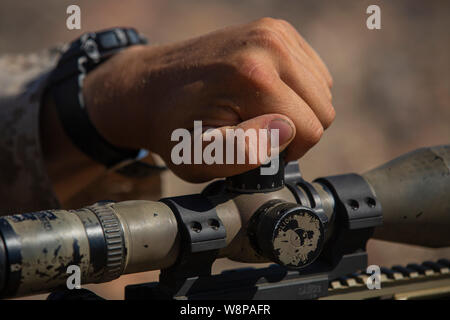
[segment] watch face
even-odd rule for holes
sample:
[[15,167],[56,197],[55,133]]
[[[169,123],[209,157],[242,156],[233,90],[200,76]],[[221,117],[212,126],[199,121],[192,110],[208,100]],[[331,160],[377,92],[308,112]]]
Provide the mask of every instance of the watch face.
[[98,62],[100,58],[100,53],[98,49],[97,44],[94,39],[88,39],[84,41],[83,40],[81,48],[83,49],[85,53],[88,57],[90,59],[94,62]]

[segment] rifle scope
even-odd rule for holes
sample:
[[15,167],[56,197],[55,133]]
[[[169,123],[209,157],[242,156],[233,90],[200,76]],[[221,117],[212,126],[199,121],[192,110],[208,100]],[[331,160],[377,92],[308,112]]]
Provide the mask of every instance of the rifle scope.
[[[364,249],[367,239],[372,236],[381,239],[435,247],[450,246],[450,145],[418,149],[361,175],[349,174],[320,178],[311,183],[305,181],[292,163],[288,164],[280,181],[252,180],[251,175],[245,179],[241,176],[210,184],[202,194],[162,199],[158,201],[99,202],[91,206],[76,210],[51,210],[0,217],[0,297],[11,297],[47,292],[66,285],[68,265],[80,267],[82,283],[98,283],[110,281],[124,274],[168,268],[185,263],[188,255],[195,257],[200,269],[207,254],[209,260],[224,257],[243,262],[275,262],[288,268],[300,269],[308,266],[320,256],[336,254],[333,243],[339,243],[340,248],[360,246]],[[245,188],[246,181],[250,189]]]

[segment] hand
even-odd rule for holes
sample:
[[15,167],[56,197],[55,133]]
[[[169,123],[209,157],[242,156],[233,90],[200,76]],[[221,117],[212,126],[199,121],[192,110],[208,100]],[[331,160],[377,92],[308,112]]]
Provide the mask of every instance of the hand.
[[90,117],[101,134],[114,145],[132,148],[146,148],[160,155],[177,175],[189,181],[198,182],[241,173],[259,165],[174,165],[170,157],[172,148],[177,142],[171,142],[171,133],[178,128],[192,129],[195,120],[203,120],[203,127],[216,127],[224,133],[226,128],[235,127],[246,129],[275,128],[280,130],[280,150],[287,148],[287,160],[298,159],[320,140],[324,130],[330,125],[336,115],[331,102],[331,91],[332,79],[326,67],[317,54],[287,21],[264,18],[252,23],[223,29],[185,42],[159,46],[138,46],[130,48],[115,56],[88,74],[84,84],[84,96]]

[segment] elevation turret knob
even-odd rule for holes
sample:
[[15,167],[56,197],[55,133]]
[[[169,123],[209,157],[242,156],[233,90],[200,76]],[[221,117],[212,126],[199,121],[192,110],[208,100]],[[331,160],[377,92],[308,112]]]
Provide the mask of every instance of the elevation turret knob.
[[302,268],[312,263],[321,253],[325,237],[324,226],[319,216],[315,213],[313,209],[292,203],[285,202],[281,200],[271,200],[262,206],[253,216],[249,223],[248,231],[248,235],[252,245],[256,252],[262,256],[276,263],[289,268],[296,269]]

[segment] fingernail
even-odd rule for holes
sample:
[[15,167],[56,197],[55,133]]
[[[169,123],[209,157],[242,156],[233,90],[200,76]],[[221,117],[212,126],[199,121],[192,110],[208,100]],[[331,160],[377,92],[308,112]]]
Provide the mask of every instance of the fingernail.
[[282,119],[275,119],[270,122],[268,126],[269,131],[272,130],[278,130],[279,136],[279,145],[281,146],[285,144],[291,140],[293,135],[294,131],[290,124],[286,121]]

